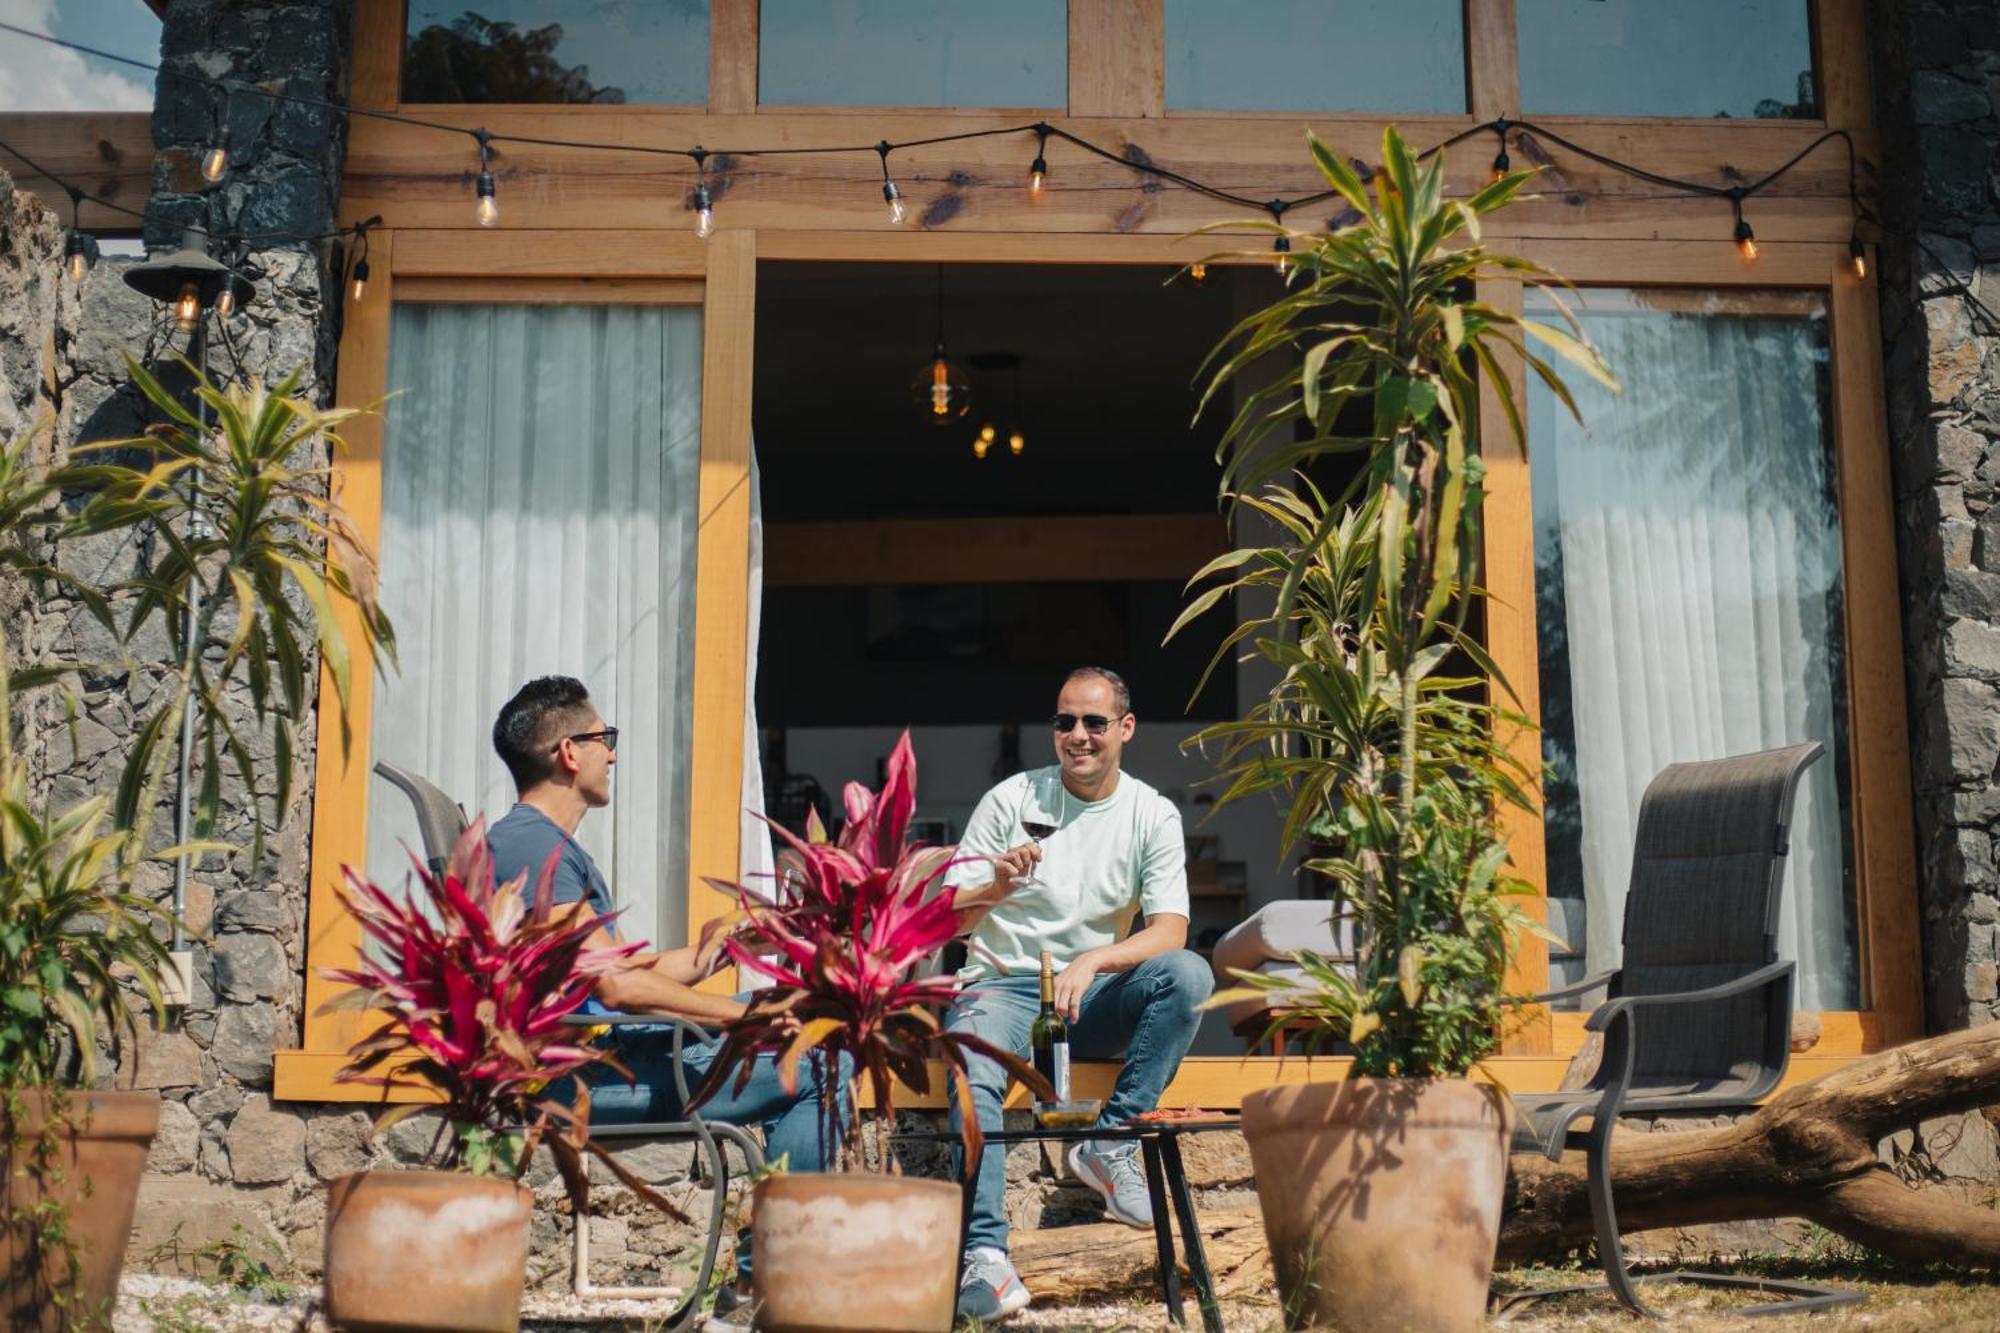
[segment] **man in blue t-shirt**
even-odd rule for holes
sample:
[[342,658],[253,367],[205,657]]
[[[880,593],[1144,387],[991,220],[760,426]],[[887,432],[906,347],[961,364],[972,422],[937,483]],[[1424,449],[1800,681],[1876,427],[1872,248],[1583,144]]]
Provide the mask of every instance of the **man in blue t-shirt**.
[[[613,905],[604,875],[573,836],[587,810],[608,804],[618,736],[594,707],[584,686],[571,677],[551,676],[529,681],[504,705],[493,727],[493,744],[518,786],[518,803],[487,830],[496,876],[503,882],[525,872],[530,893],[553,856],[555,902],[585,902],[598,916],[609,915]],[[695,989],[722,962],[727,932],[721,920],[709,922],[694,945],[638,955],[624,969],[598,979],[591,998],[603,1008],[628,1013],[663,1014],[714,1027],[745,1012],[745,1000]],[[825,1084],[820,1066],[808,1060],[796,1093],[784,1092],[772,1057],[762,1056],[740,1088],[733,1076],[702,1109],[704,1116],[730,1123],[764,1125],[768,1158],[786,1159],[794,1172],[822,1170],[821,1105]],[[612,1031],[615,1054],[637,1076],[635,1085],[606,1070],[591,1074],[593,1124],[676,1121],[683,1111],[671,1072],[672,1028],[622,1026]],[[711,1333],[749,1328],[750,1249],[747,1235],[739,1239],[737,1284],[718,1293]],[[719,1041],[688,1045],[682,1053],[690,1088],[699,1084],[719,1052]],[[619,940],[615,925],[601,927],[586,944],[605,948]],[[837,1095],[844,1095],[845,1077],[832,1080]]]

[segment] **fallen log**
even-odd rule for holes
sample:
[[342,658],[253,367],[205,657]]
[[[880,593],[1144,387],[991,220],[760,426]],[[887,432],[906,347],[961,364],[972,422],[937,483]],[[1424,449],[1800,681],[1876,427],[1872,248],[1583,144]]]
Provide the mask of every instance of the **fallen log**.
[[[1107,1222],[1013,1232],[1010,1255],[1027,1288],[1046,1304],[1063,1305],[1158,1294],[1156,1243],[1152,1232]],[[1220,1298],[1229,1299],[1271,1292],[1273,1283],[1260,1213],[1254,1208],[1210,1208],[1199,1212],[1205,1255]]]
[[[1879,1161],[1877,1146],[1886,1136],[1928,1120],[2000,1104],[2000,1022],[1883,1051],[1779,1094],[1740,1122],[1719,1128],[1673,1133],[1616,1132],[1611,1143],[1613,1192],[1621,1231],[1799,1216],[1892,1257],[1916,1263],[1946,1262],[1979,1268],[2000,1268],[2000,1213],[1959,1202],[1943,1192],[1912,1190]],[[1559,1255],[1594,1238],[1581,1150],[1554,1164],[1536,1153],[1513,1156],[1498,1256],[1503,1264]]]

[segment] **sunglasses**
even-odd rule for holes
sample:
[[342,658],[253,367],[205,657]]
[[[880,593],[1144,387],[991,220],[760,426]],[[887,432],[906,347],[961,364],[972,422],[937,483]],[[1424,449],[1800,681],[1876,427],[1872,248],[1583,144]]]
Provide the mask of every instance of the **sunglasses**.
[[[580,743],[590,741],[600,741],[607,750],[615,753],[620,729],[612,725],[601,730],[574,734],[563,739],[567,741]],[[562,741],[552,748],[552,753],[560,750]]]
[[1056,713],[1051,720],[1054,731],[1059,734],[1066,734],[1072,731],[1080,720],[1089,736],[1102,736],[1116,719],[1094,714],[1088,714],[1080,716],[1065,713]]

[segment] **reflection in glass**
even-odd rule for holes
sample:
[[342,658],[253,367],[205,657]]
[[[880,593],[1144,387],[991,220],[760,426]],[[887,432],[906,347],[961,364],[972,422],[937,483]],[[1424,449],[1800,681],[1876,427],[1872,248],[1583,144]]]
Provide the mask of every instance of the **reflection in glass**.
[[1819,115],[1814,83],[1808,0],[1685,0],[1671,5],[1648,0],[1517,0],[1522,113],[1680,117],[1815,118]]
[[1334,6],[1322,0],[1263,0],[1253,8],[1237,0],[1167,0],[1164,19],[1166,105],[1177,110],[1453,113],[1466,110],[1463,0],[1355,0]]
[[709,0],[482,0],[474,6],[451,0],[408,0],[402,100],[417,103],[575,103],[701,105],[707,101]]
[[759,27],[759,102],[764,105],[818,106],[1062,108],[1067,104],[1067,0],[1011,0],[1003,6],[978,0],[761,0]]
[[1847,763],[1840,529],[1828,427],[1828,327],[1818,296],[1786,293],[1709,294],[1590,289],[1582,321],[1625,390],[1614,397],[1577,376],[1570,378],[1585,424],[1580,427],[1537,380],[1529,390],[1549,895],[1571,901],[1551,917],[1581,922],[1578,973],[1616,967],[1638,806],[1647,783],[1666,765],[1818,739],[1828,753],[1806,773],[1792,836],[1780,929],[1781,956],[1799,962],[1799,1003],[1808,1010],[1858,1007]]

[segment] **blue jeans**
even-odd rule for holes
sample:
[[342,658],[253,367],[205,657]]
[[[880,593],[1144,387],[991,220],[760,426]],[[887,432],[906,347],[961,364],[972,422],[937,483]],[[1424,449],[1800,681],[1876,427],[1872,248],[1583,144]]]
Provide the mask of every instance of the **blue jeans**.
[[[837,1079],[825,1079],[826,1062],[814,1056],[800,1060],[797,1092],[785,1093],[772,1056],[762,1054],[754,1062],[748,1079],[739,1090],[733,1072],[716,1095],[698,1109],[703,1118],[738,1125],[762,1125],[768,1162],[786,1161],[791,1172],[815,1172],[825,1169],[821,1118],[827,1083],[833,1083],[836,1102],[832,1145],[837,1149],[848,1119],[846,1098],[853,1063],[843,1055]],[[616,1058],[632,1072],[636,1081],[628,1085],[617,1072],[598,1067],[585,1075],[592,1088],[590,1122],[594,1127],[681,1120],[685,1110],[672,1076],[673,1027],[642,1025],[614,1027],[606,1040]],[[690,1093],[697,1091],[720,1052],[721,1041],[685,1044],[682,1054]],[[751,1272],[751,1249],[747,1230],[739,1235],[737,1254],[738,1277],[747,1283]],[[561,1089],[554,1090],[560,1100],[569,1100]]]
[[[1153,957],[1126,972],[1095,977],[1068,1032],[1074,1059],[1125,1059],[1112,1092],[1100,1115],[1099,1124],[1120,1125],[1155,1106],[1193,1040],[1200,1018],[1198,1007],[1213,992],[1213,972],[1205,960],[1188,950],[1175,950]],[[1011,976],[977,981],[947,1016],[947,1028],[971,1033],[1025,1058],[1029,1053],[1029,1031],[1039,1008],[1039,977]],[[1007,1248],[1009,1232],[1005,1209],[1006,1150],[996,1147],[982,1155],[968,1235],[968,1245]],[[1010,1076],[996,1061],[969,1054],[967,1071],[980,1129],[997,1132],[1004,1125],[1002,1106]],[[950,1126],[957,1131],[962,1123],[955,1094],[950,1100]]]

